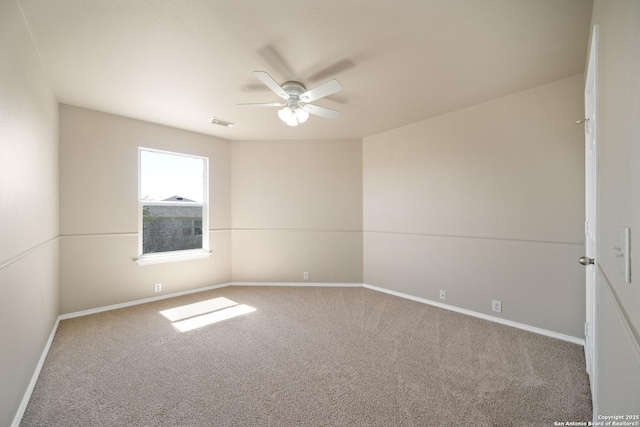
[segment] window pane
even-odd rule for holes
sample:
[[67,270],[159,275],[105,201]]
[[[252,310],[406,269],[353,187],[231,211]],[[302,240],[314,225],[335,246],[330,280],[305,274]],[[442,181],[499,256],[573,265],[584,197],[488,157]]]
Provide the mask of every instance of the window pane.
[[143,254],[202,248],[202,216],[203,208],[199,206],[153,206],[148,205],[143,207]]
[[201,158],[150,151],[141,150],[141,169],[140,173],[141,187],[140,199],[144,201],[187,201],[204,202],[204,179],[205,161]]

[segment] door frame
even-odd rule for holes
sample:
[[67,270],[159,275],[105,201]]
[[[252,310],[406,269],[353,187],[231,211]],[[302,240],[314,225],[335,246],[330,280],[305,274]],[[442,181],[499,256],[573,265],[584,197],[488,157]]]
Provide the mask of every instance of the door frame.
[[599,26],[597,24],[593,26],[586,73],[584,94],[585,108],[585,118],[584,122],[585,132],[585,244],[586,256],[594,259],[594,263],[586,267],[585,287],[586,291],[585,336],[585,357],[586,367],[590,380],[594,414],[596,413],[597,354],[596,349],[597,331],[597,299],[598,245],[598,224],[597,219],[598,191],[598,82]]

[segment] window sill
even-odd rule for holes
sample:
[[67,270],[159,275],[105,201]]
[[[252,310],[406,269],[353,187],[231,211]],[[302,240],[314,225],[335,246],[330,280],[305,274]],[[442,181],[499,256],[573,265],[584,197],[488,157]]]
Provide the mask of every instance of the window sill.
[[164,263],[184,261],[209,258],[211,254],[211,251],[199,250],[189,251],[171,252],[155,254],[149,254],[143,255],[133,260],[139,265],[150,265]]

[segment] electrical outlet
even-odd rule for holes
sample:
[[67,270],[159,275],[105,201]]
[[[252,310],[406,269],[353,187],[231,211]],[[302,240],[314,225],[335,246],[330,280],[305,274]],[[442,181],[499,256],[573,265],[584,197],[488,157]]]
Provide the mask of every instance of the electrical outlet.
[[155,292],[161,292],[162,290],[162,285],[161,283],[157,283],[156,285],[155,283]]
[[309,272],[304,272],[303,275],[303,279],[305,280],[309,280]]
[[440,290],[439,292],[439,296],[440,300],[446,300],[446,291],[444,290]]
[[492,300],[492,311],[494,312],[501,313],[502,311],[502,302],[497,300]]

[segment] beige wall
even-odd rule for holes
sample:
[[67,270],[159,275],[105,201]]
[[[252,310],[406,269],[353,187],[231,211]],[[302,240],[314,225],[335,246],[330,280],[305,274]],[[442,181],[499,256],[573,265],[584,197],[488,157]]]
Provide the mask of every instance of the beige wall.
[[[447,290],[447,304],[581,338],[584,320],[584,271],[576,261],[583,251],[584,185],[584,152],[582,130],[573,122],[583,115],[583,74],[567,79],[369,137],[363,140],[364,283],[438,301],[438,290]],[[502,300],[502,315],[491,312],[491,299]]]
[[361,140],[295,141],[233,141],[232,146],[232,202],[233,222],[232,257],[234,281],[303,282],[303,272],[310,272],[310,282],[323,282],[362,283],[362,183]]
[[[163,283],[163,293],[170,293],[228,282],[231,278],[230,148],[230,143],[226,140],[62,104],[60,111],[60,309],[62,314],[155,296],[154,283]],[[132,261],[137,255],[138,150],[139,146],[209,157],[210,193],[209,231],[211,258],[177,263],[139,266]]]
[[[637,0],[595,1],[592,16],[592,24],[599,24],[599,105],[598,132],[599,154],[598,249],[596,256],[598,306],[596,322],[596,410],[598,414],[640,414],[640,255],[637,249],[640,238],[640,4]],[[619,267],[614,246],[619,246],[619,229],[622,225],[631,227],[632,245],[632,284],[626,283]]]
[[58,312],[58,105],[48,85],[47,79],[16,1],[1,1],[0,6],[0,425],[7,426],[11,424],[56,320]]

